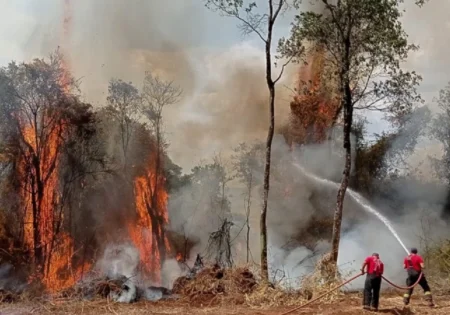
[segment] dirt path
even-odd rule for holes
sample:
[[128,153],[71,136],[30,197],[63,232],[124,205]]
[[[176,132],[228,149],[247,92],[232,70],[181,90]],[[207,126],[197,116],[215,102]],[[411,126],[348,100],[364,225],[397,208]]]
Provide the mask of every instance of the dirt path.
[[[239,306],[225,305],[214,307],[192,307],[187,304],[183,304],[179,302],[161,302],[157,303],[143,302],[125,305],[121,304],[109,303],[104,300],[90,302],[70,301],[65,300],[41,303],[28,303],[0,304],[0,315],[6,315],[51,314],[60,315],[78,314],[95,315],[136,315],[140,314],[157,315],[169,314],[178,315],[236,315],[240,314],[245,315],[279,315],[293,308],[286,308],[288,307],[263,309]],[[406,315],[418,314],[422,315],[435,314],[450,314],[450,296],[440,297],[436,299],[437,307],[432,309],[427,306],[421,298],[417,297],[412,301],[411,307],[403,309],[401,297],[397,296],[382,299],[380,313],[383,314]],[[356,295],[347,296],[333,303],[316,303],[290,314],[300,314],[336,315],[371,314],[371,312],[366,312],[361,309],[361,301],[360,297]]]

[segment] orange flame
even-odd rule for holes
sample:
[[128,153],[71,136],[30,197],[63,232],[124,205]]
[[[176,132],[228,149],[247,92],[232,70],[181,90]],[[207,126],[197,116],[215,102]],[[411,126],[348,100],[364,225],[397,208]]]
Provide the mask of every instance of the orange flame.
[[[86,271],[90,270],[90,265],[86,263],[75,269],[71,267],[74,254],[74,246],[72,238],[64,232],[60,232],[56,235],[56,226],[62,224],[63,218],[62,212],[58,218],[58,212],[60,206],[58,169],[59,165],[59,153],[58,149],[61,144],[60,137],[63,131],[63,122],[55,123],[55,128],[50,128],[49,134],[43,137],[36,124],[27,125],[22,123],[23,138],[27,147],[32,148],[21,165],[20,172],[23,176],[27,176],[31,173],[32,178],[38,178],[37,173],[38,169],[42,179],[41,183],[29,182],[22,192],[22,196],[25,203],[24,226],[24,242],[32,250],[35,244],[35,239],[33,221],[35,215],[40,236],[39,244],[36,245],[41,248],[45,260],[43,264],[40,279],[48,291],[53,292],[72,286],[82,275]],[[70,93],[71,85],[70,65],[67,56],[63,56],[61,65],[62,71],[59,83],[66,94]],[[64,7],[63,34],[62,41],[66,47],[70,32],[72,19],[71,0],[65,0]],[[43,194],[39,201],[40,205],[38,214],[33,213],[33,204],[32,195],[38,192],[38,185],[42,186]],[[39,167],[26,167],[38,156],[39,158]],[[51,119],[43,113],[43,126],[49,126]],[[37,253],[32,252],[33,256]]]
[[[62,122],[51,129],[48,135],[43,137],[42,133],[36,134],[37,127],[28,125],[22,127],[23,140],[30,149],[20,164],[20,175],[26,184],[22,190],[22,196],[25,204],[24,223],[24,242],[32,252],[33,258],[37,254],[33,251],[35,244],[42,250],[43,262],[40,279],[48,291],[52,292],[69,287],[78,279],[83,270],[88,270],[89,266],[85,265],[76,270],[72,270],[71,265],[73,254],[73,242],[70,236],[63,232],[55,235],[56,226],[62,223],[63,216],[58,217],[58,210],[60,205],[58,176],[60,136],[63,130]],[[40,237],[39,242],[35,239],[34,218],[37,223],[37,227]],[[34,209],[39,208],[38,213],[33,214],[33,195],[34,197]],[[38,167],[33,167],[31,161],[39,163]],[[42,191],[42,197],[39,197],[40,191]],[[48,121],[44,115],[44,122]]]
[[[26,145],[32,148],[33,152],[40,152],[39,169],[34,168],[29,169],[33,178],[37,178],[37,171],[39,170],[40,176],[47,178],[46,185],[42,188],[43,192],[42,200],[40,200],[41,206],[41,211],[39,215],[39,228],[41,236],[41,246],[45,248],[53,241],[53,205],[58,203],[58,194],[56,189],[57,183],[57,169],[58,165],[57,156],[57,149],[59,144],[58,137],[59,130],[56,128],[49,134],[45,143],[41,143],[40,139],[36,135],[34,126],[26,126],[23,130],[23,136]],[[30,192],[38,193],[38,183],[34,183],[30,182],[30,188],[24,190],[24,199],[28,204],[25,213],[26,227],[24,233],[25,242],[32,248],[34,243],[33,226],[33,217]],[[25,169],[26,165],[22,165],[23,176],[27,176]],[[30,155],[26,157],[30,161],[35,157]]]
[[70,68],[70,64],[67,52],[71,33],[72,19],[72,9],[71,0],[65,0],[64,3],[63,31],[62,38],[61,43],[62,41],[64,51],[65,53],[63,57],[61,66],[64,70],[60,79],[60,83],[65,93],[69,93],[71,84]]
[[134,184],[135,193],[136,221],[128,223],[128,229],[130,237],[132,241],[140,253],[140,263],[143,274],[150,278],[153,282],[161,284],[161,269],[165,254],[170,251],[169,242],[164,231],[164,227],[169,221],[167,208],[168,194],[165,189],[165,179],[162,175],[156,176],[156,169],[154,154],[152,154],[146,169],[146,174],[136,178]]
[[[301,68],[300,73],[300,82],[308,82],[306,91],[302,91],[296,96],[291,104],[291,111],[293,119],[293,128],[292,132],[296,142],[302,143],[315,142],[321,142],[327,139],[327,132],[334,122],[337,111],[340,105],[338,101],[333,98],[332,92],[329,91],[329,87],[325,87],[324,83],[322,79],[325,66],[325,51],[319,49],[310,57],[310,61],[308,65]],[[304,86],[300,85],[300,91]]]

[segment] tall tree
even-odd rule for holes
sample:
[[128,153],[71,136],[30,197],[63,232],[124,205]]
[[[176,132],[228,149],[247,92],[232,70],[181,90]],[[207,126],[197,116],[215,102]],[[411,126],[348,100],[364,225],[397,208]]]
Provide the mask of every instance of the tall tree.
[[289,39],[280,41],[280,49],[285,57],[290,57],[305,40],[312,45],[309,53],[314,53],[317,47],[325,47],[328,77],[336,82],[339,88],[338,98],[343,109],[343,131],[344,135],[345,163],[342,180],[337,196],[332,237],[332,263],[337,263],[344,200],[351,169],[351,145],[350,136],[352,128],[354,109],[377,110],[385,112],[393,123],[397,122],[397,118],[410,111],[414,102],[421,100],[415,89],[421,79],[415,72],[402,71],[401,64],[408,58],[408,53],[418,48],[408,43],[407,35],[403,29],[400,20],[402,15],[401,0],[316,0],[316,4],[321,6],[322,12],[318,13],[313,11],[302,12],[297,16]]
[[138,113],[141,102],[141,100],[138,89],[130,82],[130,84],[119,79],[111,79],[109,84],[107,100],[108,106],[107,108],[112,117],[119,123],[120,140],[123,158],[123,162],[122,165],[125,172],[128,166],[128,154],[130,143],[134,129],[134,123]]
[[[277,21],[282,13],[289,8],[289,0],[267,0],[267,11],[262,14],[257,12],[257,6],[256,2],[249,2],[242,0],[205,0],[207,7],[213,11],[217,11],[224,16],[236,18],[240,23],[239,27],[245,35],[252,34],[256,34],[264,44],[265,50],[266,72],[266,82],[269,93],[269,119],[270,123],[266,143],[266,158],[264,176],[264,186],[263,201],[260,218],[261,248],[261,275],[263,279],[268,279],[267,246],[267,213],[270,184],[271,153],[272,149],[272,143],[275,127],[275,87],[277,83],[281,78],[285,68],[289,62],[300,55],[301,51],[296,49],[294,53],[288,58],[286,63],[282,65],[280,73],[275,78],[273,74],[274,60],[272,49],[274,28]],[[293,0],[292,3],[295,4],[299,1]]]
[[439,160],[433,159],[435,170],[438,177],[439,178],[447,183],[450,183],[450,81],[447,86],[439,92],[439,96],[436,100],[438,106],[440,111],[434,119],[431,129],[431,134],[433,138],[437,140],[442,144],[443,148],[443,157]]
[[[11,175],[19,184],[18,193],[21,201],[22,241],[30,250],[38,271],[45,275],[51,267],[52,254],[61,239],[61,233],[66,232],[64,212],[68,206],[70,191],[75,181],[80,182],[87,173],[93,172],[95,167],[90,159],[94,155],[87,146],[95,133],[94,116],[90,105],[81,103],[76,94],[76,83],[63,66],[62,57],[58,52],[51,55],[49,60],[36,59],[29,63],[10,63],[7,67],[0,69],[0,103],[1,107],[0,122],[3,145],[0,152],[12,156],[13,164]],[[95,157],[99,162],[103,158],[100,153]]]
[[234,149],[235,154],[232,156],[233,162],[233,169],[235,173],[235,177],[245,186],[245,191],[243,194],[244,198],[245,216],[246,240],[246,262],[250,262],[250,213],[252,201],[252,192],[254,188],[260,184],[256,175],[255,174],[259,168],[261,160],[259,154],[262,151],[259,143],[252,144],[242,143]]
[[[162,160],[165,150],[166,144],[164,140],[163,125],[163,111],[165,107],[177,103],[180,99],[182,92],[182,90],[171,81],[166,81],[156,76],[153,76],[151,72],[147,72],[144,81],[142,96],[143,103],[141,109],[150,122],[156,139],[156,147],[155,168],[154,170],[156,178],[159,179],[163,174]],[[156,207],[157,193],[152,195],[152,207]],[[156,179],[153,191],[158,192],[158,185],[160,181]]]
[[[433,163],[437,177],[444,182],[450,187],[450,81],[447,86],[439,92],[439,96],[436,101],[441,112],[434,118],[431,129],[431,134],[433,138],[441,143],[443,147],[443,155],[441,159],[432,158]],[[449,187],[446,202],[445,202],[443,215],[450,218],[450,189]]]

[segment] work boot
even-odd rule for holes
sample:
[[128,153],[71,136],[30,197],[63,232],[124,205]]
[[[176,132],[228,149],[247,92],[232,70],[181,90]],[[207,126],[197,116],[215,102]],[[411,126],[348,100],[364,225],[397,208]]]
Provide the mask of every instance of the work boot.
[[378,307],[376,307],[372,306],[370,310],[373,312],[378,312]]
[[410,299],[410,295],[408,294],[404,294],[403,301],[405,306],[409,305]]
[[425,299],[428,303],[429,308],[430,307],[434,307],[433,299],[432,298],[431,292],[425,292]]
[[365,310],[369,311],[370,310],[370,306],[364,305],[363,308],[363,310]]

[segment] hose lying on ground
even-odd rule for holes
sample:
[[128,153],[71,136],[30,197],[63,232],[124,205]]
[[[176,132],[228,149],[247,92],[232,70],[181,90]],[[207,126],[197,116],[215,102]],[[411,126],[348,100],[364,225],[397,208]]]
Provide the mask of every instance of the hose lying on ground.
[[[289,314],[306,306],[324,297],[330,293],[353,281],[363,275],[365,273],[361,273],[345,281],[339,285],[333,288],[314,299],[311,300],[304,304],[290,310],[284,313],[279,314],[281,315],[285,315]],[[390,281],[383,276],[382,277],[386,282],[397,289],[406,290],[413,288],[418,285],[423,275],[423,273],[422,272],[419,276],[418,280],[411,286],[407,287],[402,287],[395,284]]]
[[364,275],[364,273],[360,273],[352,278],[347,280],[339,285],[333,288],[321,295],[316,298],[311,300],[304,304],[284,313],[283,313],[279,315],[284,315],[289,314],[310,304],[322,298],[332,292],[349,283],[353,281],[363,275]]

